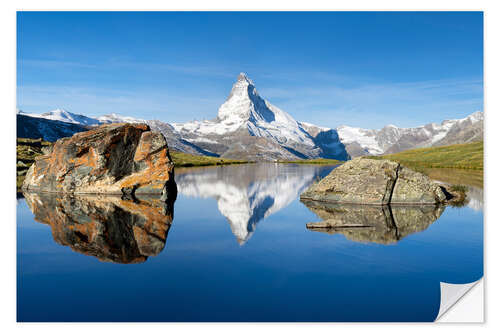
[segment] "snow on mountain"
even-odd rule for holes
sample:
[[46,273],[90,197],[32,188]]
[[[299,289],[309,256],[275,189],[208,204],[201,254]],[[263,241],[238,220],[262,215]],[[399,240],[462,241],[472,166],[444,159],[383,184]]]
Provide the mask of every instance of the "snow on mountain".
[[95,118],[73,113],[63,109],[57,109],[47,112],[40,114],[32,113],[28,113],[18,109],[17,108],[16,113],[22,115],[36,118],[40,118],[59,121],[86,126],[93,126],[108,123],[119,123],[123,122],[128,123],[145,123],[145,120],[126,116],[122,116],[115,113],[113,113]]
[[347,126],[338,126],[337,131],[341,141],[344,145],[351,156],[370,155],[378,155],[388,153],[394,153],[408,149],[433,146],[445,144],[462,143],[469,142],[482,137],[482,124],[484,117],[483,112],[478,111],[462,119],[445,120],[440,124],[433,123],[413,128],[399,128],[393,125],[388,125],[383,128],[378,130],[358,128]]
[[376,139],[377,130],[369,130],[365,129],[346,126],[341,126],[337,128],[337,130],[341,141],[344,145],[355,142],[359,144],[362,148],[366,150],[368,154],[379,154],[383,153],[383,149],[379,145]]
[[55,141],[61,138],[71,136],[76,133],[88,130],[88,127],[77,124],[55,120],[46,119],[41,117],[28,116],[25,112],[17,112],[16,119],[17,137],[24,138],[31,138],[36,139],[41,138],[47,141]]
[[235,84],[233,86],[228,98],[220,107],[218,113],[217,118],[211,121],[207,120],[202,122],[195,121],[182,124],[174,123],[173,126],[180,132],[186,131],[196,133],[201,135],[212,134],[222,135],[233,132],[242,128],[246,128],[251,135],[270,138],[281,144],[286,144],[287,141],[293,141],[308,145],[313,148],[314,144],[311,139],[294,119],[287,113],[271,104],[260,97],[253,83],[244,73],[240,73]]
[[[227,99],[221,106],[215,119],[202,121],[194,121],[186,123],[176,123],[172,124],[184,139],[195,142],[204,148],[225,157],[235,157],[245,153],[240,149],[236,149],[239,153],[223,154],[234,151],[241,138],[247,136],[267,139],[269,143],[277,146],[273,157],[262,154],[258,151],[259,144],[252,143],[253,152],[250,153],[258,159],[293,158],[337,157],[344,154],[341,149],[336,156],[332,144],[328,157],[316,144],[313,137],[292,116],[260,97],[252,80],[245,73],[240,73]],[[213,146],[214,140],[218,144]]]
[[130,117],[126,116],[122,116],[115,113],[111,113],[97,118],[98,121],[103,124],[106,123],[146,123],[146,120]]
[[51,111],[40,114],[29,113],[19,110],[18,109],[17,114],[21,114],[27,116],[52,120],[60,121],[74,124],[90,126],[99,124],[99,121],[97,119],[89,117],[83,115],[75,114],[63,109],[56,109]]
[[325,157],[334,158],[340,160],[348,160],[350,157],[347,152],[344,145],[340,140],[337,130],[329,128],[317,126],[306,122],[300,122],[300,124],[305,131],[313,138],[313,141],[317,147],[321,149],[322,153],[321,153],[320,157]]
[[190,142],[181,138],[180,134],[178,133],[172,125],[158,120],[149,120],[145,123],[150,126],[151,130],[160,132],[164,135],[167,140],[169,148],[178,151],[196,155],[216,156],[216,155],[205,150],[204,150],[196,145],[196,142]]
[[290,140],[313,147],[315,146],[310,137],[300,126],[298,122],[294,120],[292,116],[260,97],[252,81],[244,73],[240,73],[234,85],[226,102],[219,108],[217,120],[228,127],[233,126],[237,124],[246,125],[251,135],[255,136],[271,138],[280,144],[285,144]]

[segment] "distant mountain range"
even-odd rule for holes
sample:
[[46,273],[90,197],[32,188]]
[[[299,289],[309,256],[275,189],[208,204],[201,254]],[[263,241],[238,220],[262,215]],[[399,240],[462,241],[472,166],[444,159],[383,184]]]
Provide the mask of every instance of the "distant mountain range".
[[51,141],[52,142],[64,137],[68,137],[78,132],[86,131],[90,128],[79,124],[70,123],[61,121],[29,116],[23,113],[17,113],[17,137],[22,138],[34,138],[32,139],[42,138],[47,141]]
[[483,124],[484,116],[483,112],[478,111],[462,119],[449,120],[445,120],[440,124],[431,123],[421,126],[413,128],[399,128],[393,125],[388,125],[379,130],[364,129],[346,126],[341,126],[337,128],[341,141],[344,145],[350,156],[373,155],[396,153],[405,150],[414,148],[446,145],[483,140]]
[[253,82],[244,73],[240,73],[227,99],[221,106],[215,119],[171,124],[157,120],[146,120],[112,114],[95,118],[73,113],[60,109],[40,114],[32,114],[18,110],[18,137],[42,137],[46,140],[52,141],[100,124],[120,122],[135,123],[147,123],[152,129],[163,133],[172,149],[188,153],[237,159],[259,160],[327,158],[343,160],[362,155],[375,155],[393,153],[413,148],[465,143],[483,139],[483,112],[478,111],[463,119],[445,120],[440,124],[433,123],[413,128],[400,128],[393,125],[388,125],[378,130],[341,126],[334,129],[317,126],[309,123],[296,121],[292,116],[270,103],[259,95]]

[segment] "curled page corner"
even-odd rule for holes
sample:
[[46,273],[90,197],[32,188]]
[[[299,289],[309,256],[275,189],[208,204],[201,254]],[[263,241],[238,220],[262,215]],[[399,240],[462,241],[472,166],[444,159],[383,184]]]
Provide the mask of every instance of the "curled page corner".
[[466,294],[478,283],[482,280],[482,278],[478,280],[471,283],[463,284],[455,284],[440,282],[440,289],[441,295],[439,312],[435,320],[436,321],[440,321],[440,318],[449,310]]

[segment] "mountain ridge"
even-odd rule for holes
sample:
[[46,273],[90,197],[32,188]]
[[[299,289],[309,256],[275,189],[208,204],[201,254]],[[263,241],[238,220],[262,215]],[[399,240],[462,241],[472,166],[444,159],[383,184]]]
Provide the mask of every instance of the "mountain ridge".
[[[466,143],[483,139],[483,127],[484,115],[482,111],[477,111],[464,118],[459,119],[443,120],[440,124],[434,123],[408,128],[402,128],[392,125],[387,125],[378,130],[353,127],[344,125],[337,127],[342,142],[346,147],[351,157],[366,155],[379,155],[399,152],[405,150],[415,148],[436,146],[460,143]],[[449,137],[450,133],[455,139]],[[474,130],[470,132],[472,125]]]
[[107,123],[122,122],[132,123],[136,122],[148,124],[153,130],[162,132],[167,139],[171,148],[183,152],[200,155],[217,156],[224,158],[255,160],[287,160],[325,158],[344,160],[363,155],[378,155],[398,152],[407,149],[440,145],[469,142],[483,139],[483,112],[478,111],[462,119],[445,120],[440,124],[433,123],[411,128],[401,128],[394,125],[387,125],[380,129],[366,129],[344,125],[333,129],[295,120],[292,116],[269,102],[260,96],[254,83],[245,73],[240,73],[225,102],[220,106],[216,117],[212,120],[194,121],[183,123],[169,123],[158,120],[147,120],[124,116],[113,113],[93,118],[73,113],[63,109],[58,109],[40,114],[31,114],[18,110],[18,115],[84,126],[94,126]]

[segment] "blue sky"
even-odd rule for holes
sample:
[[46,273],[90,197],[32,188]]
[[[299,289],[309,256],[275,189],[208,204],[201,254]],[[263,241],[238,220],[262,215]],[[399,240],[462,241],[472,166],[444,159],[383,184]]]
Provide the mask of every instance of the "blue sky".
[[215,118],[219,105],[224,102],[239,72],[247,72],[262,96],[297,119],[328,127],[335,127],[342,124],[368,128],[379,128],[389,123],[405,127],[463,117],[477,110],[483,110],[483,15],[479,12],[428,12],[422,13],[372,12],[247,13],[159,12],[140,13],[70,12],[19,12],[17,19],[17,107],[28,112],[44,112],[57,108],[64,108],[72,112],[95,116],[113,112],[140,118],[177,122]]

